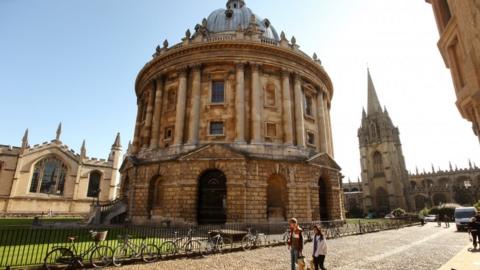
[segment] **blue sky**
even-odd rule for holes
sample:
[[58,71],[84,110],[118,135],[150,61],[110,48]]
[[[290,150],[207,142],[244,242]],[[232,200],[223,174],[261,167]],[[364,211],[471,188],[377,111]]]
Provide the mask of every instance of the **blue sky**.
[[[151,57],[156,46],[166,38],[173,44],[179,42],[187,28],[191,29],[212,11],[225,5],[226,0],[184,1],[124,0],[0,0],[0,113],[3,117],[0,133],[0,144],[18,145],[25,129],[30,129],[30,145],[53,139],[58,122],[63,122],[62,141],[77,150],[86,138],[88,155],[100,158],[106,158],[117,131],[121,133],[124,147],[132,137],[136,112],[136,99],[134,93],[134,81],[139,71]],[[470,124],[461,118],[455,107],[453,84],[436,46],[438,34],[430,5],[421,0],[306,0],[298,1],[276,0],[246,1],[248,6],[261,17],[268,18],[280,33],[283,29],[289,38],[294,35],[304,51],[310,55],[316,52],[322,60],[333,81],[335,89],[332,112],[336,158],[347,177],[356,178],[360,171],[357,132],[360,123],[362,107],[366,105],[366,68],[368,63],[382,104],[387,106],[394,122],[400,129],[408,169],[431,167],[431,163],[446,168],[450,160],[460,166],[466,166],[469,157],[478,162],[478,142],[471,131]]]

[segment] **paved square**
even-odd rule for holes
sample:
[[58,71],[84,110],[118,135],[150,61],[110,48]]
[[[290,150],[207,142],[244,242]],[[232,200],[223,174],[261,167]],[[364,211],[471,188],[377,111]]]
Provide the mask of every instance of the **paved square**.
[[[435,224],[428,224],[423,227],[418,226],[363,235],[347,237],[328,241],[329,254],[326,261],[327,269],[358,270],[387,269],[391,270],[400,269],[435,270],[439,268],[469,244],[467,233],[455,231],[455,225],[449,228],[439,227]],[[289,254],[286,248],[282,247],[266,248],[243,252],[211,256],[203,259],[164,261],[155,264],[127,266],[123,269],[166,269],[227,270],[284,270],[289,269]],[[306,254],[311,254],[312,244],[308,243],[306,247]]]

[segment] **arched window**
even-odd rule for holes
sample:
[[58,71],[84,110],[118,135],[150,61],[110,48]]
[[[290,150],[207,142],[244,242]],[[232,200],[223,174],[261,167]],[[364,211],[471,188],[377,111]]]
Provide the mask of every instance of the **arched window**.
[[30,192],[35,193],[39,193],[59,195],[63,195],[65,180],[67,169],[63,162],[58,159],[54,157],[50,157],[42,160],[35,165],[34,170],[31,181]]
[[383,174],[383,161],[381,153],[377,151],[373,155],[373,166],[374,172],[376,175],[379,174]]
[[87,197],[96,197],[99,195],[100,191],[100,187],[101,173],[97,171],[93,171],[95,172],[91,172],[89,178],[89,183],[87,193]]
[[378,133],[377,126],[376,124],[372,122],[370,125],[370,136],[373,140],[374,139],[378,138]]

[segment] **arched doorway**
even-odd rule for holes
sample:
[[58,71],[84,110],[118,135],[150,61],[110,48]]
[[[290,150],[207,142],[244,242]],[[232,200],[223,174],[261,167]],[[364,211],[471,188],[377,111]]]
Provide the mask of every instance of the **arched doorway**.
[[389,199],[389,195],[385,189],[381,187],[379,187],[376,192],[377,209],[378,213],[378,214],[383,215],[387,214],[390,210]]
[[433,199],[434,205],[437,206],[441,204],[447,203],[447,198],[445,194],[441,193],[436,193],[435,195],[434,193]]
[[286,219],[287,192],[287,184],[285,178],[280,175],[276,174],[269,177],[267,181],[268,184],[267,189],[267,217],[269,221],[285,221]]
[[152,210],[154,209],[155,205],[156,195],[156,191],[157,187],[158,177],[154,177],[150,180],[149,184],[148,191],[147,210],[149,219],[153,218],[152,217]]
[[419,211],[425,208],[427,205],[426,203],[428,199],[424,196],[420,195],[416,195],[415,198],[415,206],[417,211]]
[[329,193],[327,181],[325,178],[321,177],[319,180],[319,203],[320,217],[321,221],[330,220],[329,211],[329,207],[328,200],[330,196],[330,191]]
[[199,179],[198,198],[198,203],[197,220],[198,224],[222,224],[226,223],[226,198],[227,193],[226,184],[226,178],[223,172],[219,170],[208,170],[201,175]]

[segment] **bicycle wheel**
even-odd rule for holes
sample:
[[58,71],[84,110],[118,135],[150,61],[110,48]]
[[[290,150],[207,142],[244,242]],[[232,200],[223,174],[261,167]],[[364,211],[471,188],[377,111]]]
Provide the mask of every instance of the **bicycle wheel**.
[[127,246],[117,246],[114,250],[113,252],[113,256],[112,261],[113,265],[118,267],[122,265],[125,261],[132,257],[132,254],[130,250]]
[[178,248],[174,242],[170,241],[167,241],[161,244],[159,248],[159,253],[161,257],[170,256],[174,255],[178,252]]
[[90,262],[93,267],[97,268],[101,268],[109,266],[112,263],[113,259],[113,249],[107,246],[97,246],[92,252],[90,256]]
[[231,238],[225,237],[226,238],[222,238],[219,244],[219,251],[223,253],[223,252],[227,252],[232,250],[233,246],[233,242]]
[[160,258],[160,251],[158,247],[156,245],[152,244],[148,244],[142,248],[141,255],[143,261],[147,263],[149,263],[154,262]]
[[267,244],[267,240],[266,235],[260,234],[256,237],[255,244],[256,247],[261,247],[266,245]]
[[188,256],[199,255],[203,255],[202,252],[202,246],[200,242],[196,240],[191,240],[193,241],[186,242],[184,250],[186,255],[187,254]]
[[254,244],[251,238],[247,235],[243,237],[242,242],[242,247],[244,251],[250,250]]
[[44,265],[47,270],[60,269],[66,269],[71,266],[73,266],[74,260],[74,255],[73,253],[70,249],[66,248],[56,248],[49,252],[46,256],[44,260]]

